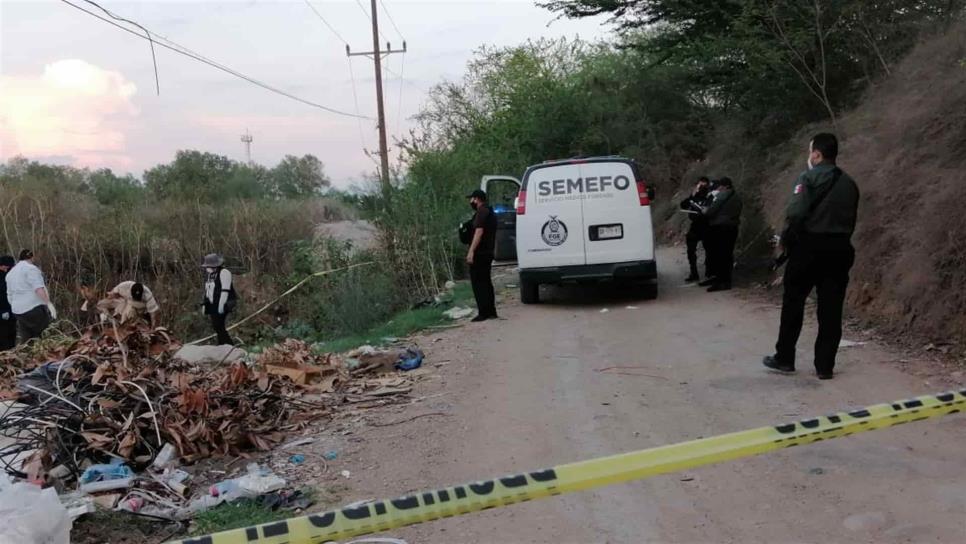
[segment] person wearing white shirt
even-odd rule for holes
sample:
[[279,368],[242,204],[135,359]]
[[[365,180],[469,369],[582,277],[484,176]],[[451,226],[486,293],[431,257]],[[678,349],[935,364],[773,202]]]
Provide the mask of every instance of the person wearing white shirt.
[[106,298],[98,302],[97,307],[102,316],[102,320],[112,317],[116,319],[122,324],[145,316],[152,328],[157,327],[158,323],[157,315],[161,309],[150,288],[139,282],[131,281],[123,281],[109,291]]
[[28,249],[23,249],[19,256],[19,261],[6,275],[7,296],[17,323],[18,343],[25,343],[34,338],[39,338],[46,329],[57,316],[56,309],[52,303],[41,271],[34,263],[34,253]]

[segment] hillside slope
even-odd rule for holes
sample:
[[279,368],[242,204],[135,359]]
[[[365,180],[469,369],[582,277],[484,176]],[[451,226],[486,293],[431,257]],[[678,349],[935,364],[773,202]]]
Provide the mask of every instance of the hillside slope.
[[[693,167],[689,182],[703,172],[734,177],[749,204],[739,248],[766,249],[767,234],[780,230],[786,199],[798,174],[804,169],[808,138],[817,131],[834,130],[841,138],[839,164],[857,180],[862,191],[859,222],[854,239],[858,254],[848,297],[849,314],[876,324],[880,329],[895,334],[912,333],[919,338],[951,342],[966,335],[966,26],[958,25],[943,35],[924,41],[893,69],[891,76],[873,86],[855,109],[842,115],[835,128],[829,125],[805,127],[786,144],[764,152],[742,148],[740,138],[727,137],[727,129],[720,129],[719,141],[705,161]],[[683,228],[682,219],[665,210],[668,223],[665,234],[679,234]],[[686,187],[680,187],[674,197],[681,197]]]

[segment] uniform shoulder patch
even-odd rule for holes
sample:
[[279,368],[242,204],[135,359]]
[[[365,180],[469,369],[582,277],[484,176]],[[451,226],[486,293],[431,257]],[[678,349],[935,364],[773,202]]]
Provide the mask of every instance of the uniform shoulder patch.
[[797,195],[802,193],[804,189],[804,185],[800,183],[795,185],[793,194]]

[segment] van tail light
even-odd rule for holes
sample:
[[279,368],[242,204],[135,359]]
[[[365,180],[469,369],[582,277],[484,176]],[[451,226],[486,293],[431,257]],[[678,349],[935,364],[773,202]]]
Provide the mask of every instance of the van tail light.
[[516,208],[516,215],[524,215],[526,212],[526,190],[521,190],[518,194]]
[[640,206],[650,206],[650,201],[648,197],[647,187],[644,181],[641,180],[636,182]]

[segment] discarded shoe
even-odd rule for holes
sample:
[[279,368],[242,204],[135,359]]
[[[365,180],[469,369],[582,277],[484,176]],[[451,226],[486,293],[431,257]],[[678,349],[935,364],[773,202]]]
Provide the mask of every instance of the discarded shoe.
[[781,363],[776,357],[772,356],[765,356],[762,362],[764,366],[772,370],[784,373],[790,374],[795,372],[794,366]]

